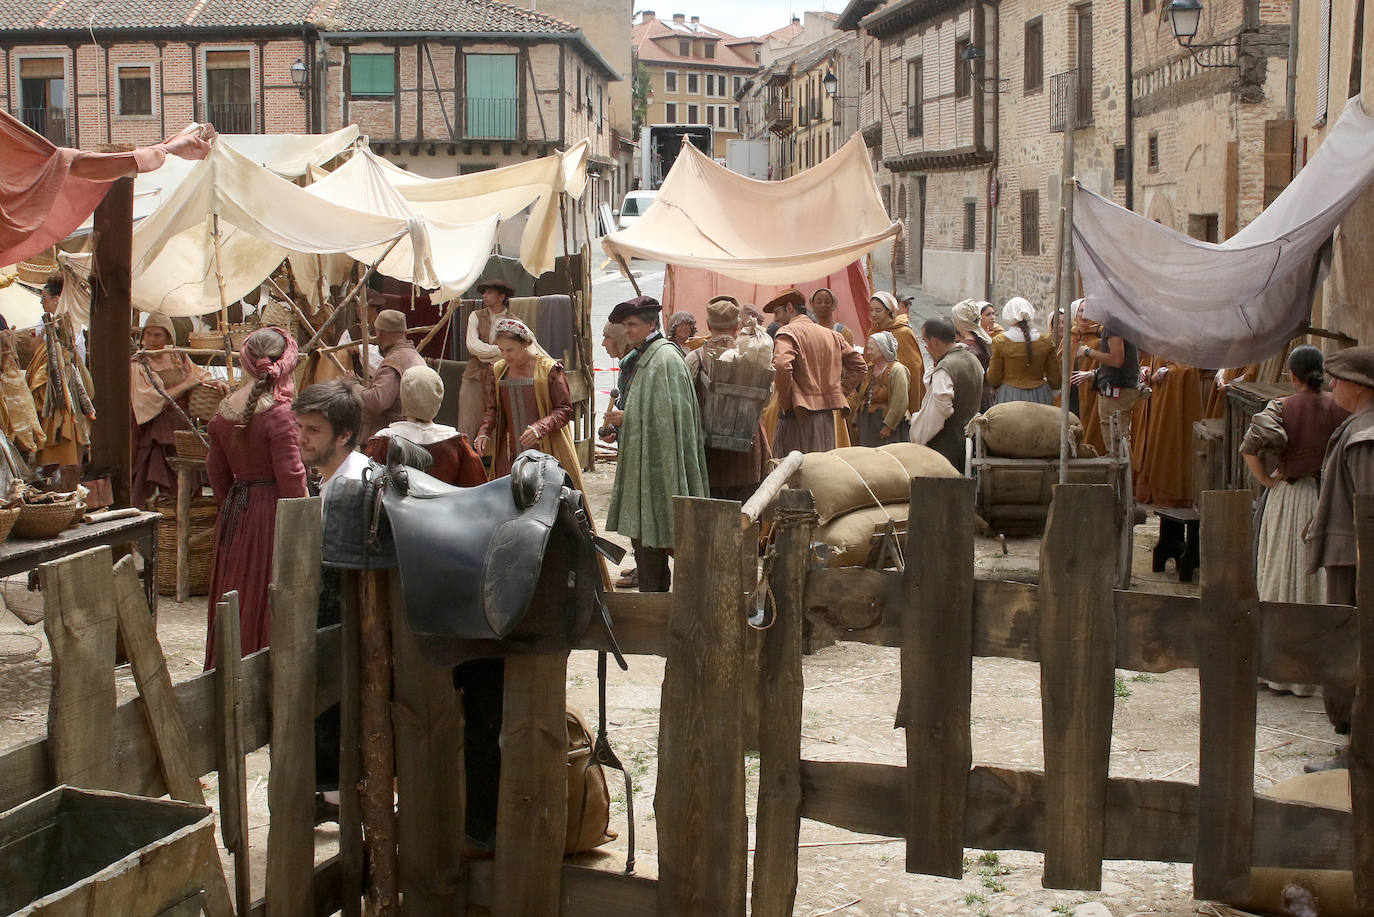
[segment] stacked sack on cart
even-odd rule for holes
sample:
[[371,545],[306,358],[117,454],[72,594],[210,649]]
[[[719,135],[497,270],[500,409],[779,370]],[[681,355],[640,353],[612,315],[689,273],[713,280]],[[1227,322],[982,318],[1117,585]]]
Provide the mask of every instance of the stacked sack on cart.
[[[1004,458],[1027,459],[1058,459],[1060,455],[1062,412],[1058,406],[1027,402],[1008,402],[995,405],[970,420],[965,432],[969,438],[981,443],[982,450],[975,448],[975,458],[984,455]],[[1070,458],[1092,457],[1096,454],[1091,446],[1084,443],[1084,430],[1078,416],[1069,413],[1069,436]]]
[[959,473],[943,456],[929,448],[904,441],[876,448],[850,447],[806,455],[790,486],[812,491],[819,524],[812,540],[826,544],[830,551],[829,567],[864,566],[878,557],[883,532],[906,533],[912,479],[918,477],[960,477]]

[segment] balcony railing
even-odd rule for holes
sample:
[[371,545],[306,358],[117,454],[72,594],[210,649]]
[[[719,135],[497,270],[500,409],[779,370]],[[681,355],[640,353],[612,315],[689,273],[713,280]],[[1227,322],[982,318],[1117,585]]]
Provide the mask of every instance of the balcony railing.
[[465,136],[470,139],[497,140],[518,140],[518,126],[519,100],[515,98],[469,98],[465,102]]
[[791,133],[793,129],[791,113],[791,103],[787,101],[776,101],[768,104],[765,108],[764,119],[769,131],[779,135],[785,135]]
[[919,137],[923,135],[923,106],[919,104],[912,105],[907,108],[907,129],[909,137]]
[[1093,74],[1091,68],[1077,68],[1051,76],[1049,83],[1050,101],[1050,128],[1052,132],[1063,132],[1071,120],[1073,130],[1093,125]]
[[206,118],[218,133],[231,134],[248,134],[255,133],[253,114],[253,106],[251,102],[228,102],[206,101]]
[[20,118],[24,124],[57,146],[70,146],[67,112],[64,108],[42,107],[20,108]]

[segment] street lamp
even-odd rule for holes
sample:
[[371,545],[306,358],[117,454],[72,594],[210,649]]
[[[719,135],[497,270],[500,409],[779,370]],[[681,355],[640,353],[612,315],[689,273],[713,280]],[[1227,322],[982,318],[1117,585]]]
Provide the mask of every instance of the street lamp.
[[827,95],[833,98],[837,92],[838,86],[838,79],[833,70],[828,70],[822,79],[822,86]]
[[[1204,8],[1200,0],[1172,0],[1167,8],[1176,42],[1182,47],[1188,50],[1197,65],[1204,68],[1239,68],[1240,64],[1238,60],[1241,38],[1239,34],[1225,41],[1199,45],[1194,44],[1199,29],[1201,16]],[[1208,54],[1205,61],[1197,52],[1227,48],[1233,51],[1229,62],[1223,54],[1221,63],[1213,62],[1218,55]]]
[[305,98],[309,72],[308,67],[302,59],[298,58],[296,62],[290,67],[290,74],[292,82],[297,88],[301,99]]
[[971,80],[977,83],[984,92],[989,91],[989,85],[995,92],[1000,82],[1009,82],[1008,79],[993,77],[978,77],[977,72],[977,65],[986,60],[985,51],[970,42],[961,53],[959,59],[967,68]]

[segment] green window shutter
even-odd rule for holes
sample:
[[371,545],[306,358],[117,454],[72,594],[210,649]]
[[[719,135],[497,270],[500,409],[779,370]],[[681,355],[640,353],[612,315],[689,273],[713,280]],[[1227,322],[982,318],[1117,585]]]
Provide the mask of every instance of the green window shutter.
[[465,56],[466,112],[466,136],[475,139],[516,139],[519,108],[517,68],[517,56],[512,54],[469,54]]
[[355,97],[394,97],[395,87],[395,61],[393,53],[350,54],[349,62],[350,70],[350,96]]

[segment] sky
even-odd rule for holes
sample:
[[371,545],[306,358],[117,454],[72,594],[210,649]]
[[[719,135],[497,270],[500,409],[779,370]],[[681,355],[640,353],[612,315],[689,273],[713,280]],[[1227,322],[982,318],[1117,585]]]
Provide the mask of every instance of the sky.
[[652,9],[657,18],[668,19],[675,13],[699,16],[703,23],[732,35],[743,36],[763,34],[786,25],[792,15],[802,16],[805,10],[827,10],[838,12],[844,8],[845,0],[636,0],[635,10]]

